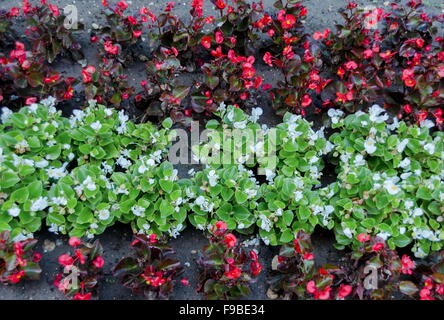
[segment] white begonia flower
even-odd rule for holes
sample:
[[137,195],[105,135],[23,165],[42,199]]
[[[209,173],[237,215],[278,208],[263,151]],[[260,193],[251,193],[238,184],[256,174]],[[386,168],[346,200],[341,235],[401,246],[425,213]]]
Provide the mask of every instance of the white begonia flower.
[[26,151],[29,147],[29,145],[27,141],[25,140],[23,140],[19,142],[15,145],[15,149],[17,149],[18,153],[22,153],[26,152]]
[[141,217],[143,217],[146,209],[143,207],[136,205],[131,208],[131,212],[132,211],[134,215]]
[[101,220],[107,220],[110,216],[110,211],[107,209],[103,209],[98,211],[98,218]]
[[342,116],[344,115],[344,112],[340,110],[336,109],[329,109],[328,112],[328,116],[330,117],[333,124],[337,124]]
[[354,165],[359,166],[363,166],[367,163],[366,162],[364,158],[361,154],[357,154],[354,161]]
[[397,144],[396,148],[398,152],[398,153],[402,153],[407,145],[409,141],[409,139],[404,139],[399,143]]
[[387,191],[389,194],[394,195],[400,192],[400,188],[392,181],[394,180],[389,179],[384,182],[384,187]]
[[47,208],[49,204],[48,203],[48,198],[46,197],[39,197],[38,199],[33,201],[31,206],[30,211],[34,212],[39,211],[41,211]]
[[265,215],[261,214],[259,217],[259,218],[261,221],[261,223],[260,228],[268,232],[270,231],[273,224],[272,224],[271,220],[266,217]]
[[6,107],[2,107],[1,112],[2,110],[1,116],[0,118],[2,123],[5,123],[10,117],[13,113],[13,111]]
[[386,232],[381,232],[377,234],[377,237],[381,237],[380,238],[386,241],[391,235],[390,233]]
[[51,203],[58,206],[66,206],[67,204],[67,199],[64,197],[55,197],[51,199]]
[[15,217],[19,216],[20,212],[21,211],[19,207],[15,206],[13,207],[8,210],[8,214],[13,217]]
[[414,206],[414,202],[410,200],[405,200],[404,205],[407,209],[409,209],[413,207]]
[[106,108],[104,111],[107,117],[108,116],[112,116],[113,112],[113,110],[109,108]]
[[252,198],[256,197],[257,193],[257,190],[253,189],[246,189],[244,190],[245,194],[247,194],[248,199],[252,199]]
[[420,122],[420,126],[421,128],[425,128],[429,129],[434,127],[435,125],[433,121],[427,119],[425,120],[424,120]]
[[370,154],[374,153],[377,149],[376,145],[376,141],[372,138],[367,138],[364,144],[365,150],[368,154]]
[[90,126],[93,130],[98,131],[101,129],[102,125],[100,122],[101,121],[95,121],[97,122],[93,122]]
[[422,209],[420,208],[415,208],[412,213],[412,216],[415,217],[422,216],[424,213]]
[[208,176],[209,184],[212,188],[213,187],[217,185],[217,180],[218,182],[219,177],[216,172],[215,170],[210,170],[208,173],[207,178]]
[[45,99],[41,100],[40,103],[47,107],[53,107],[55,105],[56,101],[56,99],[54,97],[50,96]]
[[424,148],[429,154],[433,155],[435,151],[435,145],[431,143],[429,143],[425,145]]
[[63,167],[57,168],[51,167],[46,170],[47,173],[49,178],[57,179],[57,180],[65,176],[66,176],[67,173],[65,169],[65,166],[61,166]]
[[119,156],[119,157],[116,161],[117,164],[121,167],[125,169],[129,168],[132,164],[132,162],[131,161],[127,159],[122,156]]
[[388,120],[388,116],[385,112],[385,110],[378,105],[373,105],[373,106],[369,108],[369,111],[370,119],[372,122],[379,123],[386,122],[384,121]]
[[404,169],[408,169],[406,168],[410,167],[411,162],[409,158],[405,158],[403,161],[402,160],[398,166],[399,167],[403,168]]
[[302,199],[303,197],[303,192],[298,190],[294,192],[294,197],[295,201],[298,201]]
[[90,176],[86,176],[88,177],[84,180],[83,185],[85,185],[86,189],[91,190],[89,191],[93,191],[97,189],[96,185]]
[[253,108],[251,112],[250,121],[253,122],[257,122],[262,114],[263,114],[263,112],[262,108],[258,107],[257,108]]
[[343,232],[346,237],[350,239],[354,238],[353,237],[353,232],[350,228],[346,228],[342,230],[344,231]]

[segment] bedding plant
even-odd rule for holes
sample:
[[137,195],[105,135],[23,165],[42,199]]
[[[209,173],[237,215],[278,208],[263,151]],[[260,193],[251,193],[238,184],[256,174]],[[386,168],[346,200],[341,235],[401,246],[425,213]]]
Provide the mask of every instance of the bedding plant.
[[423,257],[442,248],[444,238],[442,228],[443,187],[442,183],[443,159],[443,139],[442,132],[430,133],[429,127],[434,125],[432,121],[426,120],[417,125],[409,126],[403,121],[399,121],[395,118],[391,119],[377,104],[370,108],[369,113],[358,112],[342,119],[342,112],[334,109],[329,110],[333,128],[341,129],[328,138],[334,146],[331,161],[337,164],[337,181],[327,187],[331,195],[329,203],[335,208],[330,217],[336,222],[334,227],[338,248],[357,243],[356,235],[362,233],[376,235],[386,241],[389,248],[405,247],[411,243],[416,257]]
[[56,288],[68,298],[75,300],[90,300],[98,294],[99,285],[98,281],[102,274],[102,270],[105,262],[103,258],[103,249],[98,239],[93,243],[84,243],[76,237],[69,238],[69,244],[75,252],[70,254],[66,253],[59,256],[58,261],[63,270],[55,276],[53,283]]
[[[21,109],[17,114],[6,108],[2,109],[2,133],[0,138],[1,154],[2,229],[11,231],[11,238],[31,237],[46,222],[52,232],[82,236],[93,237],[118,220],[128,223],[142,216],[145,209],[151,206],[149,221],[156,220],[165,224],[160,228],[165,232],[173,227],[183,228],[175,224],[166,223],[166,217],[173,214],[180,215],[180,222],[185,220],[183,212],[175,210],[171,203],[179,201],[180,192],[173,192],[177,187],[173,182],[177,174],[168,163],[161,164],[173,133],[169,131],[171,120],[164,120],[164,130],[149,123],[135,125],[123,111],[108,109],[93,102],[85,110],[75,110],[71,118],[65,118],[54,107],[55,99],[48,99]],[[141,226],[136,230],[150,229],[140,218],[133,224]],[[142,194],[154,188],[158,191],[153,194],[149,191],[143,200]],[[162,217],[157,217],[156,210],[162,208]],[[162,197],[163,189],[169,192]],[[158,180],[153,180],[155,174]]]
[[39,265],[39,261],[42,259],[42,255],[38,252],[34,252],[34,248],[37,243],[37,239],[31,239],[12,241],[9,231],[0,232],[0,283],[7,285],[15,284],[19,283],[23,280],[38,280],[42,271]]
[[[114,268],[114,276],[118,277],[122,285],[130,289],[136,294],[143,295],[148,299],[167,299],[173,290],[174,286],[181,274],[183,267],[180,262],[172,257],[174,250],[167,245],[163,239],[158,239],[154,233],[149,236],[142,235],[136,236],[131,245],[133,250],[133,254],[120,260]],[[183,278],[180,283],[187,285],[187,279]]]
[[250,284],[254,282],[261,272],[262,268],[256,250],[246,250],[242,244],[238,242],[236,236],[228,232],[228,227],[226,223],[222,221],[218,221],[210,228],[209,244],[203,247],[199,254],[199,258],[197,262],[200,268],[198,279],[198,286],[197,291],[203,294],[204,298],[210,300],[230,300],[248,296],[250,293]]

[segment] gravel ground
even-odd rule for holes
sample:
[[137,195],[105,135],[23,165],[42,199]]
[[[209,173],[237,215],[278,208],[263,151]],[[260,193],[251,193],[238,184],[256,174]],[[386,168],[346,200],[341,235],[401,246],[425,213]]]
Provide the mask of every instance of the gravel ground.
[[[63,299],[62,295],[56,290],[52,283],[55,274],[60,271],[57,259],[59,255],[68,251],[67,238],[58,237],[46,231],[42,231],[35,235],[39,240],[37,251],[43,252],[43,259],[41,263],[43,273],[40,280],[24,282],[14,286],[0,286],[0,299],[21,300],[44,300]],[[111,275],[111,270],[118,260],[127,253],[131,239],[131,229],[127,226],[118,224],[98,237],[104,247],[105,274],[100,283],[99,299],[113,300],[118,299],[141,299],[132,295],[130,291],[120,286]],[[200,295],[195,292],[197,268],[195,261],[198,255],[194,252],[198,250],[207,242],[202,234],[190,228],[183,232],[181,236],[171,241],[172,247],[176,250],[178,259],[189,264],[185,269],[184,277],[189,278],[190,286],[186,287],[179,284],[170,299],[201,299]],[[95,49],[89,43],[87,34],[91,29],[93,23],[101,24],[97,17],[102,7],[99,0],[88,1],[84,0],[71,1],[67,0],[54,0],[50,2],[58,5],[62,8],[68,5],[75,5],[78,9],[80,19],[85,25],[86,31],[78,35],[89,64],[94,64],[97,60]],[[308,31],[322,30],[327,27],[332,28],[341,19],[336,10],[348,4],[347,0],[308,0],[305,4],[310,12],[306,25]],[[320,230],[313,235],[313,241],[316,253],[317,264],[334,263],[338,261],[341,254],[333,248],[334,236],[328,232]],[[261,121],[271,126],[279,123],[280,119],[272,112],[270,99],[264,94],[260,94],[257,98],[258,104],[265,110]],[[268,269],[264,271],[253,286],[249,299],[266,299]],[[156,13],[160,11],[168,1],[129,0],[130,10],[134,11],[143,6],[147,6]],[[61,59],[55,63],[54,67],[66,75],[80,74],[81,66],[66,59]],[[131,75],[129,81],[136,87],[145,74],[143,64],[135,63],[126,71]],[[277,248],[260,245],[258,249],[262,263],[268,268],[273,257],[277,252]],[[258,67],[258,72],[262,74],[268,83],[276,83],[277,75],[270,69],[263,65]],[[439,13],[444,12],[444,3],[440,0],[424,0],[432,12]],[[178,1],[175,11],[178,15],[184,16],[188,15],[190,1]],[[16,6],[21,6],[22,1],[0,0],[0,9],[6,9]],[[358,3],[366,5],[383,6],[389,3],[381,0],[359,0]],[[189,168],[188,166],[177,166],[180,176],[184,177]],[[205,0],[205,14],[213,12],[210,1]],[[45,253],[44,249],[48,243],[55,243],[55,248],[51,251]],[[270,10],[275,0],[264,0],[266,10]],[[190,81],[186,76],[183,81]],[[30,0],[34,3],[38,0]]]

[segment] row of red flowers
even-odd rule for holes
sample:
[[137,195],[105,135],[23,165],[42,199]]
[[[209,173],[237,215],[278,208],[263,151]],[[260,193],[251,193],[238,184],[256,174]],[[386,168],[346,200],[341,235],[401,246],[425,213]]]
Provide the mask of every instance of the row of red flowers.
[[[362,234],[357,236],[362,246],[356,250],[345,254],[341,266],[327,265],[317,266],[310,235],[299,232],[293,244],[282,246],[279,253],[272,261],[269,279],[271,295],[297,299],[313,299],[317,300],[340,299],[392,299],[394,294],[401,293],[411,297],[426,300],[444,299],[443,267],[444,261],[444,251],[431,258],[431,262],[418,265],[405,254],[400,257],[397,252],[388,248],[382,239]],[[264,270],[256,250],[248,250],[233,234],[228,232],[226,223],[219,220],[210,232],[209,243],[201,249],[197,262],[199,269],[197,291],[203,294],[206,299],[236,299],[250,294],[250,286]],[[188,287],[189,280],[183,277],[184,266],[172,256],[176,253],[165,241],[153,234],[149,236],[135,234],[135,240],[131,243],[132,253],[119,261],[113,268],[113,274],[124,286],[149,299],[167,299],[173,291],[175,283],[179,282]],[[77,300],[88,300],[97,295],[104,266],[103,249],[98,241],[92,243],[84,243],[76,237],[70,237],[69,244],[73,249],[73,253],[66,253],[59,256],[58,261],[64,270],[56,275],[54,283],[58,290],[68,297]],[[7,284],[17,284],[23,279],[38,279],[41,271],[38,264],[42,257],[40,253],[33,253],[32,249],[38,240],[11,241],[7,232],[3,232],[0,236],[0,281]]]
[[[351,2],[341,12],[345,22],[334,31],[327,29],[308,35],[303,25],[309,14],[302,1],[278,0],[274,6],[279,10],[274,14],[266,14],[262,1],[252,4],[242,0],[211,0],[221,17],[203,16],[203,1],[192,0],[191,5],[191,21],[185,22],[173,13],[174,3],[170,1],[158,16],[144,6],[134,15],[130,15],[127,1],[102,1],[106,22],[102,27],[92,32],[91,41],[98,46],[99,64],[86,66],[81,70],[85,99],[94,99],[118,107],[133,96],[135,105],[145,109],[147,116],[171,116],[179,122],[194,112],[213,112],[222,101],[248,108],[256,102],[251,90],[260,88],[269,91],[274,106],[279,114],[287,110],[304,115],[310,106],[318,110],[333,107],[354,111],[379,101],[411,120],[423,120],[430,115],[441,126],[443,119],[444,93],[440,85],[444,76],[444,38],[437,35],[437,24],[443,24],[443,15],[429,15],[420,0],[407,1],[405,6],[391,4],[388,9],[379,8],[368,10]],[[15,49],[0,55],[2,82],[0,98],[9,103],[12,95],[27,97],[26,104],[44,95],[55,95],[60,100],[70,100],[74,95],[81,79],[65,78],[43,62],[52,63],[59,55],[68,54],[80,62],[83,56],[72,31],[64,26],[65,17],[58,7],[43,0],[40,6],[32,6],[28,0],[24,0],[22,8],[12,8],[5,18],[12,19],[22,13],[28,22],[27,34],[30,38],[31,50],[21,43],[15,43]],[[142,56],[136,48],[144,43],[145,36],[156,44],[146,60],[147,79],[141,82],[142,91],[138,92],[128,83],[124,68]],[[273,86],[263,81],[257,70],[259,60],[282,72],[282,80]],[[179,74],[201,70],[205,76],[203,83],[195,83],[194,89],[176,81]],[[260,35],[265,35],[265,54],[258,59],[254,55]],[[7,43],[6,34],[0,33],[0,44]],[[212,26],[211,31],[204,31],[206,26]]]

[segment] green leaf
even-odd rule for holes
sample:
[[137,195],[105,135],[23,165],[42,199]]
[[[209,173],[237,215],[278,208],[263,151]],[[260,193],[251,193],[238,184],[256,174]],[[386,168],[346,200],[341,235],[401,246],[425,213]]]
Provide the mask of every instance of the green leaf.
[[17,174],[7,171],[8,172],[3,172],[0,177],[0,188],[2,189],[6,189],[11,187],[17,184],[20,180],[20,179]]

